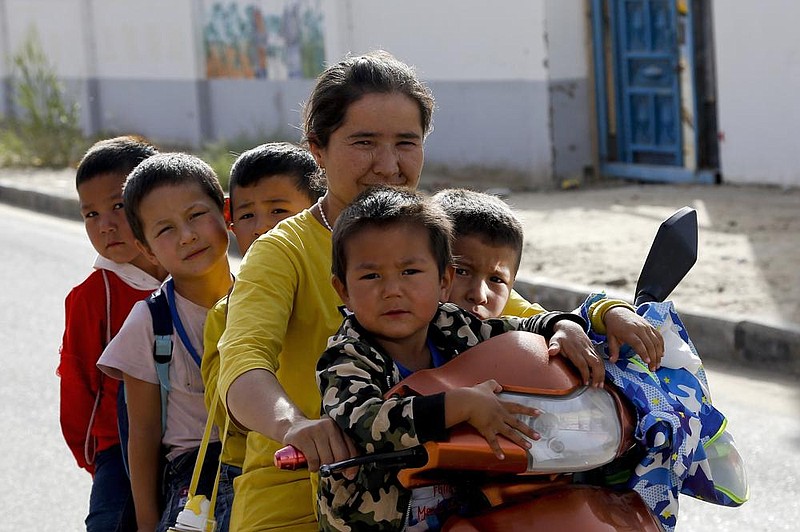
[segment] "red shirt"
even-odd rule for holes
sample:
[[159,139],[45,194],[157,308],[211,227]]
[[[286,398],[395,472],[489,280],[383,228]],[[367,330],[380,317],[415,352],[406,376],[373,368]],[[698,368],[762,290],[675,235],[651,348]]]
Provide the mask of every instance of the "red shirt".
[[63,435],[79,466],[94,474],[94,466],[87,462],[85,450],[87,431],[97,395],[100,394],[100,400],[91,429],[92,443],[89,447],[89,458],[93,461],[94,454],[119,443],[116,407],[119,381],[103,375],[95,365],[106,344],[106,292],[103,275],[105,271],[109,283],[111,336],[115,335],[128,315],[134,303],[147,297],[152,291],[132,288],[114,273],[108,270],[95,270],[85,281],[71,290],[65,301],[66,324],[60,352],[60,362],[57,372],[61,379],[60,421]]

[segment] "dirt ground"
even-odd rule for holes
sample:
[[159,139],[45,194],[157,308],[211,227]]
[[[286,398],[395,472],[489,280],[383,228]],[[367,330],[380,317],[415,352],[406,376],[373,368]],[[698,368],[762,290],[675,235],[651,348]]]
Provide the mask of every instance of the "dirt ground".
[[660,223],[681,207],[689,206],[697,209],[699,225],[698,262],[671,297],[679,309],[703,309],[772,322],[800,323],[800,189],[743,186],[620,185],[564,191],[525,193],[512,193],[506,198],[521,218],[526,231],[525,247],[519,277],[528,279],[537,277],[610,290],[620,294],[632,294],[642,265]]

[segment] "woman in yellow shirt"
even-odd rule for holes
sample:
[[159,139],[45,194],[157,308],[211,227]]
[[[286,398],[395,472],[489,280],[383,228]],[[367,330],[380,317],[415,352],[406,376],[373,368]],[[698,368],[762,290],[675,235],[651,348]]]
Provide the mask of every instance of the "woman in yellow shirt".
[[[320,398],[314,379],[314,367],[329,338],[342,322],[341,303],[331,284],[331,228],[339,214],[359,192],[374,184],[390,184],[417,188],[423,164],[423,143],[430,130],[434,101],[430,91],[417,78],[412,68],[383,51],[346,59],[328,68],[320,77],[304,109],[304,132],[308,146],[327,178],[328,191],[312,208],[281,222],[271,232],[254,243],[243,260],[230,300],[227,326],[219,344],[221,357],[219,388],[233,421],[249,431],[243,474],[236,479],[231,530],[317,530],[314,508],[315,492],[309,475],[321,464],[352,457],[355,448],[330,419],[319,420]],[[289,443],[307,456],[310,470],[278,471],[272,463],[274,451]]]

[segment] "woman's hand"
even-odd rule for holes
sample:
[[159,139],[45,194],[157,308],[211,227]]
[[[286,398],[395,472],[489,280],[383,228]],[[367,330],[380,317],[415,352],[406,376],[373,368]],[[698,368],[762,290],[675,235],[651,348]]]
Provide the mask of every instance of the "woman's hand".
[[329,464],[351,458],[357,455],[358,451],[350,438],[342,432],[332,419],[326,416],[317,420],[304,419],[295,421],[287,432],[283,440],[284,444],[293,446],[302,452],[307,461],[308,469],[312,472],[317,472],[321,464]]
[[519,419],[517,415],[538,416],[539,410],[512,402],[500,400],[496,394],[502,391],[502,387],[494,380],[489,380],[475,386],[459,388],[446,393],[445,400],[445,412],[446,424],[448,428],[460,422],[466,422],[473,426],[487,441],[498,459],[504,459],[504,454],[500,446],[497,435],[502,435],[520,447],[528,450],[532,445],[522,435],[537,441],[541,436]]
[[554,327],[554,333],[549,342],[548,349],[548,354],[552,356],[560,354],[566,357],[576,368],[580,374],[583,383],[588,386],[603,387],[605,372],[604,362],[595,350],[594,346],[584,330],[578,323],[568,320],[559,320]]
[[620,349],[623,344],[628,344],[640,357],[647,364],[651,371],[655,371],[660,365],[664,352],[664,343],[662,335],[645,319],[626,307],[621,306],[611,308],[605,313],[603,320],[606,327],[609,352],[609,359],[612,363],[618,361]]

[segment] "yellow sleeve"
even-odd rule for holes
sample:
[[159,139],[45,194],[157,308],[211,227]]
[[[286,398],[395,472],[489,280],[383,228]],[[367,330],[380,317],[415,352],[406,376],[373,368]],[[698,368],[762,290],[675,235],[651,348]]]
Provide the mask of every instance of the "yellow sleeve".
[[243,260],[228,303],[227,325],[219,343],[220,359],[219,392],[227,407],[227,395],[231,384],[242,374],[255,369],[262,369],[273,373],[291,400],[311,419],[319,418],[320,398],[315,379],[316,363],[327,344],[328,338],[335,333],[342,321],[338,306],[342,304],[331,283],[331,233],[318,223],[307,210],[282,222],[252,245]]
[[294,293],[297,282],[293,269],[282,260],[283,256],[270,239],[260,239],[252,244],[242,262],[228,302],[227,324],[219,342],[220,358],[219,392],[224,402],[231,383],[246,372],[255,369],[264,369],[276,374],[279,367],[278,356],[282,348],[283,339],[294,302]]
[[502,312],[502,315],[509,316],[524,317],[528,317],[545,312],[547,311],[537,303],[530,303],[518,293],[512,289],[508,300]]
[[617,307],[625,307],[635,312],[634,307],[625,301],[617,299],[601,299],[590,305],[588,312],[592,329],[597,334],[606,335],[606,328],[604,320],[607,312],[611,309]]
[[[281,223],[253,244],[243,260],[229,302],[227,325],[219,344],[220,356],[219,393],[224,400],[232,383],[242,374],[253,369],[262,369],[273,372],[291,401],[311,420],[319,417],[321,400],[315,377],[316,364],[330,337],[343,322],[339,307],[342,303],[331,284],[331,235],[307,210]],[[313,503],[315,493],[308,470],[280,471],[273,466],[274,452],[284,445],[252,430],[246,439],[247,472],[237,479],[236,496],[230,529],[271,529],[285,526],[294,530],[317,528]]]

